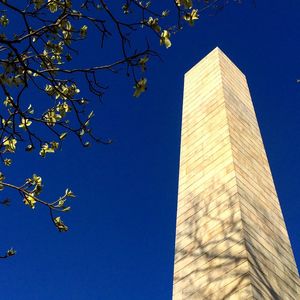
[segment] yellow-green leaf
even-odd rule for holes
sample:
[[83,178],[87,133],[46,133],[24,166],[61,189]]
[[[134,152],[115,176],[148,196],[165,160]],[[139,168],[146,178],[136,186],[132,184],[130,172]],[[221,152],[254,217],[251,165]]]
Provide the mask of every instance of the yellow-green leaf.
[[133,95],[135,97],[139,97],[141,94],[142,93],[147,89],[147,79],[145,78],[141,78],[135,85],[134,87],[135,91]]
[[60,232],[65,232],[69,229],[68,228],[63,222],[60,217],[56,217],[55,219],[54,217],[54,221],[55,225]]
[[67,135],[67,132],[63,132],[65,133],[62,133],[59,137],[60,140],[64,140]]
[[35,198],[31,192],[30,194],[26,194],[23,200],[24,204],[29,206],[33,209],[35,208],[35,204],[36,202]]
[[160,43],[161,45],[165,45],[166,49],[167,48],[171,47],[172,44],[170,40],[170,35],[171,35],[169,31],[165,30],[163,30],[162,34],[161,32]]
[[194,25],[195,20],[199,19],[198,11],[197,9],[193,9],[190,13],[186,13],[183,18],[192,26]]

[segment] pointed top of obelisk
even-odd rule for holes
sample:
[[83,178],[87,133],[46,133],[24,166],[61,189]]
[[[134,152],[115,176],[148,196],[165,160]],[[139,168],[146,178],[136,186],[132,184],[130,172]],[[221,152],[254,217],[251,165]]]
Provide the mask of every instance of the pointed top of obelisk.
[[220,67],[220,65],[229,65],[244,75],[242,71],[238,68],[226,54],[217,46],[203,58],[190,69],[187,71],[185,75],[187,75],[190,73],[199,72],[197,71],[201,72],[201,70],[206,70],[206,73],[209,68],[213,68]]

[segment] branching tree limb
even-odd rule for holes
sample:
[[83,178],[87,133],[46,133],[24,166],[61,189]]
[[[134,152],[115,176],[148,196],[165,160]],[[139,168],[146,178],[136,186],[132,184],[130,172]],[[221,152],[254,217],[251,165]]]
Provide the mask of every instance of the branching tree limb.
[[[95,136],[90,126],[94,113],[87,108],[94,97],[101,98],[106,91],[106,84],[100,76],[103,72],[124,73],[133,84],[135,97],[139,97],[147,88],[146,67],[149,59],[159,56],[157,47],[149,41],[156,38],[157,43],[167,48],[171,47],[171,36],[182,29],[185,24],[193,25],[205,11],[215,11],[227,4],[224,0],[204,0],[200,1],[184,0],[175,0],[165,1],[166,9],[161,11],[161,4],[149,1],[125,0],[121,5],[118,1],[96,0],[83,0],[79,1],[63,0],[36,0],[20,1],[0,0],[0,89],[1,93],[0,126],[0,158],[4,166],[12,165],[12,156],[22,143],[27,152],[37,150],[42,157],[57,151],[66,137],[70,135],[75,135],[82,146],[87,147],[93,142],[108,144],[112,141]],[[66,231],[68,228],[57,214],[69,211],[70,207],[65,205],[66,200],[74,195],[68,188],[58,200],[48,202],[40,198],[42,187],[42,178],[35,174],[21,185],[6,182],[3,173],[0,173],[0,190],[12,189],[18,192],[24,204],[33,209],[38,204],[49,209],[51,221],[59,231]],[[101,65],[77,66],[73,61],[73,56],[80,55],[79,45],[89,38],[90,28],[97,33],[100,44],[100,50],[105,48],[109,39],[116,39],[119,44],[114,61]],[[43,106],[37,101],[28,102],[26,91],[37,90],[47,103]],[[88,88],[89,93],[83,94],[78,83]],[[19,26],[11,28],[10,19],[17,20]],[[11,248],[2,258],[12,256],[15,252]],[[146,42],[141,46],[141,40]]]

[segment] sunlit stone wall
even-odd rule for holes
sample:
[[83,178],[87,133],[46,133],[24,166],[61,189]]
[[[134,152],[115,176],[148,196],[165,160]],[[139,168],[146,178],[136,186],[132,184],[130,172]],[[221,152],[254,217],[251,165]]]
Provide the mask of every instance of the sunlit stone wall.
[[225,55],[220,49],[216,48],[188,72],[185,77],[182,123],[179,184],[177,216],[175,265],[174,272],[173,300],[200,299],[300,299],[298,274],[285,225],[275,189],[246,80],[244,75]]

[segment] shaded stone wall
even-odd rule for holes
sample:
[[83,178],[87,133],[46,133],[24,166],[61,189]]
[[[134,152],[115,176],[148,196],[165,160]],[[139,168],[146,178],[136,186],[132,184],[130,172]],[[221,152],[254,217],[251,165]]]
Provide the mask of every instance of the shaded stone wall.
[[174,274],[173,300],[203,299],[300,299],[298,274],[290,244],[263,144],[245,77],[241,72],[225,55],[220,49],[216,48],[185,75],[184,97],[182,123],[179,186],[177,216],[175,265]]

